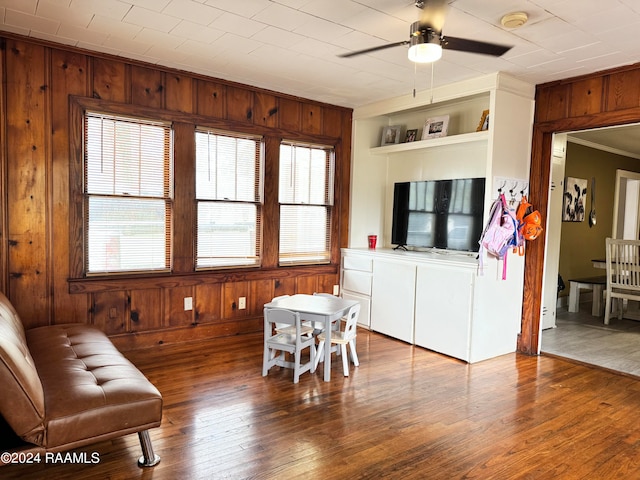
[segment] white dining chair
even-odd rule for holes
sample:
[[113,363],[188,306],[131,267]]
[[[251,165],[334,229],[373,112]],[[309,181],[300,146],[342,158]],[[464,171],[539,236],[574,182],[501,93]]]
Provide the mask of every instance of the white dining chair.
[[[276,324],[275,329],[278,333],[282,333],[291,335],[296,333],[295,328],[289,325],[283,324]],[[301,321],[301,333],[304,335],[309,335],[314,333],[314,327],[311,322],[305,321]],[[289,295],[283,295],[272,298],[272,302],[274,302],[283,298],[289,297]]]
[[[302,334],[300,313],[278,308],[264,308],[264,343],[262,376],[266,376],[273,366],[279,366],[285,368],[293,368],[293,382],[298,384],[300,375],[308,371],[315,372],[315,336]],[[284,325],[293,329],[295,333],[278,333],[275,329],[275,324]],[[278,355],[278,352],[287,352],[293,354],[293,362],[285,361],[284,355]],[[309,361],[302,363],[302,352],[309,347]]]
[[[324,322],[314,322],[315,332],[316,336],[321,333],[324,329]],[[340,322],[347,319],[343,317],[332,322],[332,330],[340,331]],[[328,293],[318,292],[314,292],[313,295],[319,296],[323,297],[336,298],[336,296],[332,294]]]
[[[349,376],[349,354],[355,366],[359,366],[359,361],[356,350],[357,321],[360,311],[360,305],[359,303],[350,308],[346,316],[345,327],[343,331],[331,331],[331,345],[326,347],[326,337],[324,332],[318,335],[319,342],[315,358],[314,372],[318,364],[323,358],[323,354],[324,348],[330,348],[337,353],[341,354],[342,358],[343,370],[344,376]],[[347,353],[347,345],[350,349]]]
[[617,318],[622,318],[625,304],[630,300],[640,301],[640,240],[629,240],[606,238],[605,242],[606,248],[606,268],[607,276],[604,324],[608,325],[612,311],[612,301],[617,299]]

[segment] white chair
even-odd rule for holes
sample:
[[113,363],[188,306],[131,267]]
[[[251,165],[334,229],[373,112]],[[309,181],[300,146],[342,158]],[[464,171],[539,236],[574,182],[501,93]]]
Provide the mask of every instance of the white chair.
[[[323,331],[325,326],[323,322],[314,322],[315,331],[315,335],[317,335]],[[343,317],[332,322],[332,330],[340,331],[340,322],[347,319]],[[314,295],[318,296],[335,298],[336,296],[332,294],[319,292],[314,292],[313,296]]]
[[605,242],[606,248],[606,267],[607,277],[604,324],[608,325],[612,311],[612,300],[617,298],[617,318],[622,319],[625,304],[630,300],[640,301],[640,240],[627,240],[607,238]]
[[[306,371],[315,372],[315,337],[311,335],[302,335],[301,330],[300,314],[289,310],[276,308],[264,308],[264,343],[262,376],[266,376],[271,368],[276,365],[285,368],[294,368],[294,383],[298,383],[300,375]],[[276,324],[293,328],[295,333],[291,334],[285,333],[278,333],[275,329]],[[284,355],[280,356],[277,352],[288,352],[293,354],[294,362],[284,361]],[[302,365],[302,351],[309,347],[309,361]]]
[[[282,333],[291,335],[296,333],[295,327],[289,325],[283,324],[276,324],[275,328],[278,333]],[[302,321],[301,326],[301,333],[304,335],[309,335],[314,333],[314,327],[310,322]],[[289,297],[289,295],[283,295],[272,298],[272,302],[273,302],[283,298]],[[284,358],[284,352],[283,355]]]
[[349,347],[349,352],[354,365],[358,367],[359,363],[356,348],[357,322],[360,310],[360,303],[352,306],[346,316],[345,328],[344,331],[331,331],[331,346],[325,347],[326,339],[324,332],[318,335],[319,343],[315,359],[314,371],[321,359],[323,359],[323,348],[330,348],[334,351],[338,352],[338,345],[342,358],[344,376],[349,376],[349,357],[347,353],[347,344]]

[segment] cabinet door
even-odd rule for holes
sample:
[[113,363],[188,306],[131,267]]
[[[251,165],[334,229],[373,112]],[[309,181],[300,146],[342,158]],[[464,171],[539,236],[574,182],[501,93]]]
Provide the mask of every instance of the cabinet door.
[[343,289],[346,291],[350,291],[362,294],[362,295],[371,296],[371,285],[372,281],[371,277],[371,273],[352,270],[343,270]]
[[368,328],[370,328],[370,297],[351,292],[343,291],[342,294],[342,298],[346,300],[355,300],[359,302],[361,306],[361,309],[358,318],[358,325]]
[[373,261],[373,278],[371,304],[371,329],[409,343],[413,343],[415,289],[416,271],[415,265],[377,259]]
[[464,360],[469,362],[471,320],[472,314],[473,282],[474,274],[470,271],[432,266],[419,266],[417,270],[416,289],[415,330],[415,344],[431,350]]

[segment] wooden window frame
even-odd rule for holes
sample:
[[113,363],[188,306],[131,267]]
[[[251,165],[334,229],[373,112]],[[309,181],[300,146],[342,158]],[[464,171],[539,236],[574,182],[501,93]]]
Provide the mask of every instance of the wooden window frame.
[[[279,152],[282,152],[282,146],[288,146],[293,149],[300,148],[304,148],[319,151],[323,151],[325,155],[324,178],[325,183],[324,190],[324,197],[321,202],[313,203],[292,199],[289,201],[284,201],[279,197],[280,216],[282,212],[283,207],[320,208],[325,210],[327,223],[324,237],[327,245],[326,258],[309,258],[310,253],[294,252],[284,254],[279,250],[279,265],[282,266],[322,264],[330,263],[331,259],[331,247],[333,242],[332,227],[334,220],[335,172],[335,148],[330,145],[324,145],[312,144],[296,141],[282,140]],[[282,166],[281,163],[278,175],[279,184],[282,180]],[[279,222],[281,232],[284,231],[281,218]],[[310,174],[309,189],[313,179]],[[292,163],[291,167],[295,172],[296,166]],[[296,175],[292,174],[291,182]],[[295,196],[295,192],[291,193]]]
[[[262,232],[261,228],[263,212],[262,204],[263,190],[264,142],[262,136],[241,134],[241,133],[201,127],[197,126],[195,131],[196,139],[198,134],[206,134],[208,139],[212,136],[228,137],[237,140],[248,140],[255,143],[255,151],[253,169],[253,191],[250,198],[229,198],[219,194],[212,195],[208,198],[198,195],[198,187],[196,186],[195,202],[196,206],[196,215],[199,215],[201,206],[210,205],[250,205],[254,207],[256,212],[255,222],[254,255],[246,257],[239,256],[238,252],[228,252],[234,254],[231,258],[237,259],[235,264],[231,259],[226,262],[218,260],[219,264],[214,265],[199,264],[201,257],[198,248],[201,230],[198,217],[194,225],[194,240],[196,247],[194,259],[195,269],[199,271],[225,268],[260,267],[262,256]],[[196,182],[198,179],[198,169],[196,166]],[[239,160],[236,156],[236,171]],[[247,258],[245,262],[240,261],[241,258]],[[197,153],[194,164],[198,162]],[[235,178],[237,185],[237,170]]]
[[[173,183],[173,131],[171,123],[154,121],[137,117],[109,115],[103,112],[87,111],[84,116],[83,157],[84,166],[83,185],[84,207],[85,216],[83,230],[85,235],[91,238],[93,229],[90,215],[101,212],[108,217],[117,212],[116,217],[108,220],[108,230],[111,234],[126,217],[120,208],[113,212],[113,202],[118,202],[121,206],[144,205],[144,215],[132,222],[130,220],[125,230],[135,229],[136,234],[140,233],[141,221],[147,221],[152,214],[149,210],[149,201],[163,204],[164,226],[162,264],[123,268],[119,265],[109,268],[109,255],[94,253],[94,258],[102,265],[91,268],[91,242],[84,242],[87,250],[85,255],[87,276],[141,273],[170,272],[172,267]],[[113,128],[113,149],[122,147],[122,153],[126,152],[127,164],[132,161],[142,165],[138,171],[138,183],[128,174],[123,175],[125,168],[118,158],[123,158],[104,146],[104,141],[108,142],[110,129]],[[125,253],[121,258],[126,262],[128,257],[129,262],[144,258],[151,262],[151,257],[143,256],[151,251],[148,244],[142,251]],[[145,127],[151,129],[157,133],[162,132],[161,143],[151,143],[143,138],[139,130]],[[153,179],[147,173],[162,171],[162,188],[152,192],[146,190],[153,185]],[[127,133],[120,142],[117,133],[121,129],[126,129],[133,134],[136,145],[127,140]],[[144,153],[148,147],[154,147],[162,150],[162,156],[145,157]],[[96,151],[91,155],[88,148],[90,139],[100,142],[99,156]],[[107,201],[112,207],[106,210],[98,206]],[[127,183],[127,192],[118,189],[121,182]],[[137,155],[132,156],[128,150],[138,148]],[[96,224],[96,237],[102,237]],[[97,202],[95,210],[91,208],[92,202]],[[100,168],[99,173],[96,169],[98,160]],[[120,237],[110,237],[110,241]],[[144,168],[147,164],[146,175]]]
[[[348,180],[348,160],[343,159],[343,139],[320,134],[302,133],[296,130],[254,124],[188,112],[176,111],[71,95],[69,99],[70,202],[69,225],[69,292],[82,293],[115,290],[135,286],[141,288],[174,285],[176,281],[186,284],[225,281],[230,278],[245,279],[282,278],[291,275],[291,269],[306,274],[335,272],[339,264],[341,243],[346,241],[346,217],[342,204],[348,196],[348,186],[345,194],[343,182]],[[85,270],[83,191],[83,119],[87,110],[115,115],[130,116],[172,122],[174,134],[174,191],[173,268],[171,272],[87,276]],[[262,201],[262,254],[260,267],[245,267],[195,270],[195,246],[193,229],[196,221],[195,196],[195,127],[201,127],[262,136],[264,140],[264,195]],[[331,231],[330,262],[325,264],[280,266],[278,246],[279,234],[279,209],[277,180],[279,176],[279,152],[281,141],[292,138],[297,142],[334,147],[335,158],[334,202],[331,214]]]

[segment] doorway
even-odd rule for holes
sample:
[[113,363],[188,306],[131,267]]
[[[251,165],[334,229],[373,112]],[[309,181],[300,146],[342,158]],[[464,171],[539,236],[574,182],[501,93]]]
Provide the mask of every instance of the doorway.
[[[599,128],[625,125],[640,122],[640,64],[633,64],[582,76],[537,85],[535,97],[536,106],[533,122],[531,160],[529,183],[530,200],[538,209],[543,217],[547,218],[552,142],[554,133],[590,131]],[[542,285],[544,270],[546,237],[545,233],[539,237],[540,242],[529,242],[525,258],[525,271],[521,329],[517,344],[517,351],[523,354],[535,355],[540,353],[540,340]]]
[[[635,375],[640,375],[640,323],[632,320],[612,321],[611,325],[605,326],[602,318],[591,315],[590,292],[582,290],[581,299],[586,299],[578,312],[568,313],[567,299],[570,279],[592,277],[604,274],[603,270],[595,267],[592,260],[604,258],[604,239],[619,230],[618,238],[622,237],[625,221],[624,208],[617,208],[630,203],[617,200],[619,196],[637,200],[640,190],[640,164],[640,146],[636,146],[637,141],[627,142],[628,135],[639,135],[640,124],[621,127],[581,131],[554,135],[550,175],[551,186],[547,219],[547,241],[545,257],[540,340],[542,353],[564,357]],[[566,177],[581,178],[588,182],[584,217],[578,222],[562,221],[561,214],[563,203],[562,193]],[[638,208],[626,208],[626,230],[636,236],[638,229]],[[558,293],[557,276],[559,272],[567,286],[565,292]],[[594,210],[593,224],[589,221],[588,214]],[[622,211],[615,217],[616,209]],[[636,195],[631,194],[636,186]],[[596,189],[598,194],[596,207]]]

